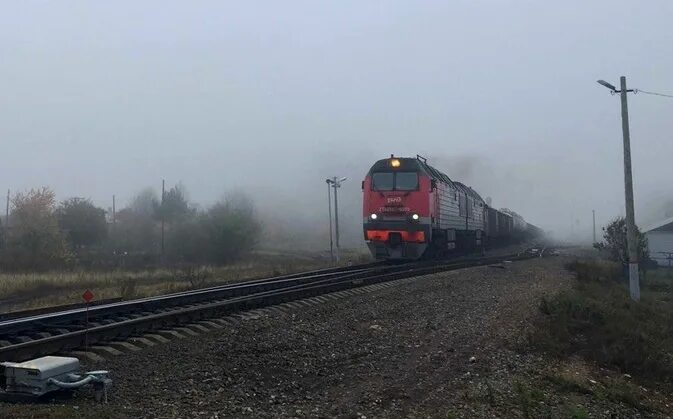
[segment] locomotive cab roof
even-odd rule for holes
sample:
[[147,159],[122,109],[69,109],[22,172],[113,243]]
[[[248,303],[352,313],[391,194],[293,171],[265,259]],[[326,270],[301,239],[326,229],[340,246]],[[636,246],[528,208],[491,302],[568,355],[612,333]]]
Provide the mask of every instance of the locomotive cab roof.
[[[418,157],[396,157],[391,155],[391,157],[377,161],[371,168],[368,174],[370,175],[375,172],[389,172],[393,171],[410,172],[415,172],[422,173],[432,178],[439,180],[456,188],[454,182],[445,174],[431,166],[423,159]],[[394,161],[395,166],[391,165]]]
[[[449,176],[428,164],[426,159],[420,156],[415,157],[397,157],[393,155],[389,158],[378,160],[371,168],[368,175],[377,172],[390,172],[394,171],[409,172],[415,172],[422,173],[432,178],[449,185],[456,190],[461,191],[465,193],[477,201],[483,203],[485,202],[478,193],[471,188],[459,182],[451,180]],[[395,160],[395,167],[391,164]]]

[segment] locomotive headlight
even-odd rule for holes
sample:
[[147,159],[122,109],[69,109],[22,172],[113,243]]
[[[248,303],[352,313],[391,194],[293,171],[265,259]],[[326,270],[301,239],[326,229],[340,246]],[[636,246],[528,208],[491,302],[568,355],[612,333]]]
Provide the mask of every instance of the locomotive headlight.
[[418,214],[414,213],[411,217],[414,221],[418,221],[420,217],[419,216]]
[[370,216],[370,217],[372,220],[376,220],[378,218],[377,214],[373,213]]
[[399,168],[401,164],[400,160],[398,159],[391,159],[390,162],[390,166],[394,168]]

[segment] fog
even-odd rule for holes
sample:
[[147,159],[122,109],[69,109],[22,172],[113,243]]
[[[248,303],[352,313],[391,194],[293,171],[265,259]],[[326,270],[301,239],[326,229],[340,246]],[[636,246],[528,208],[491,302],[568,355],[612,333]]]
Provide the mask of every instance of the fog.
[[[183,182],[193,200],[207,206],[229,190],[245,190],[254,200],[267,225],[292,231],[312,246],[327,245],[326,176],[349,176],[339,193],[344,246],[361,245],[361,179],[375,160],[394,154],[400,156],[426,155],[430,163],[492,199],[494,206],[512,208],[533,223],[566,239],[589,240],[593,208],[599,225],[624,212],[620,109],[619,98],[594,82],[603,78],[615,84],[625,74],[631,87],[673,94],[673,4],[669,1],[632,2],[622,1],[464,1],[442,2],[357,2],[212,2],[132,1],[100,2],[4,2],[0,20],[0,189],[22,190],[47,185],[61,198],[83,195],[108,208],[115,193],[121,206],[144,186]],[[629,95],[637,221],[643,225],[663,217],[662,204],[671,199],[673,99],[641,94]]]

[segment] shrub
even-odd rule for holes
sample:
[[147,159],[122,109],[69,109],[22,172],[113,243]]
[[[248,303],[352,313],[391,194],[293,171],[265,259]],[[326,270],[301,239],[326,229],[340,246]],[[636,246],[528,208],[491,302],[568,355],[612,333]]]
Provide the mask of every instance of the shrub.
[[[611,221],[607,226],[603,228],[604,234],[602,242],[594,243],[594,247],[602,251],[606,251],[611,260],[619,262],[623,264],[628,263],[629,259],[627,243],[627,228],[625,219],[621,216]],[[638,259],[646,265],[649,260],[647,237],[635,226],[636,231]]]
[[669,348],[673,347],[673,304],[667,294],[644,289],[641,302],[635,302],[630,299],[620,267],[616,264],[576,262],[568,266],[578,274],[575,288],[549,299],[543,299],[540,305],[542,320],[531,336],[531,343],[541,349],[560,356],[581,355],[602,365],[617,368],[622,371],[637,374],[644,378],[654,378],[670,381],[670,376],[673,372],[673,360]]

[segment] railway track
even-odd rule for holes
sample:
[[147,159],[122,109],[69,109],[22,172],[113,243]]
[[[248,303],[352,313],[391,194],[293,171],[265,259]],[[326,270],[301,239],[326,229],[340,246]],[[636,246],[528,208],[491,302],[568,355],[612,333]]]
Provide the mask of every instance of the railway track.
[[[168,294],[161,296],[130,300],[125,301],[120,298],[97,301],[92,302],[88,308],[92,314],[96,310],[99,305],[102,310],[111,310],[121,309],[128,305],[140,304],[160,298],[165,297],[164,301],[174,300],[174,297],[179,297],[188,294],[214,292],[242,285],[250,285],[263,284],[272,281],[278,281],[289,280],[295,278],[326,274],[341,273],[358,269],[364,269],[382,265],[381,261],[347,267],[329,268],[297,273],[283,275],[269,278],[269,277],[230,282],[216,286]],[[3,325],[8,325],[13,323],[9,320],[16,320],[15,324],[20,324],[30,320],[39,318],[43,319],[48,318],[50,314],[59,315],[67,313],[84,313],[86,310],[86,304],[82,303],[71,304],[10,312],[6,313],[0,313],[0,340],[3,332]]]
[[97,305],[88,309],[80,308],[27,316],[0,321],[0,361],[20,361],[39,356],[76,350],[83,347],[142,335],[151,332],[159,333],[176,327],[235,313],[372,284],[439,272],[495,263],[504,260],[521,260],[537,256],[525,253],[517,255],[463,259],[458,261],[424,262],[400,265],[371,264],[322,270],[251,281],[128,301]]

